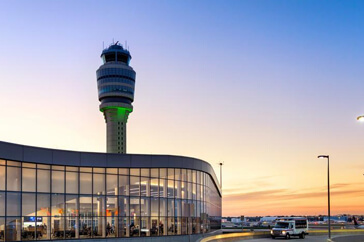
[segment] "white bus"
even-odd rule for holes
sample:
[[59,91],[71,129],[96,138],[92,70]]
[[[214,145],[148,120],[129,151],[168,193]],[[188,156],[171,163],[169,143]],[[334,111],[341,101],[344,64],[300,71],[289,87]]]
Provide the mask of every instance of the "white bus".
[[308,233],[308,222],[306,218],[302,217],[283,217],[278,219],[277,220],[275,225],[271,230],[271,236],[273,240],[277,237],[285,237],[286,239],[290,239],[292,235],[293,236],[299,236],[303,240]]

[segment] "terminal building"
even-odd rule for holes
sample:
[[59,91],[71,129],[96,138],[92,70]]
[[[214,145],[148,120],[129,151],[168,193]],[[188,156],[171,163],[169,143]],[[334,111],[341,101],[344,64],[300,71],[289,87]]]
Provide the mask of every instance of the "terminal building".
[[0,142],[0,241],[66,240],[81,241],[92,239],[96,241],[147,241],[170,241],[194,241],[201,237],[207,236],[221,229],[221,190],[212,166],[207,162],[194,158],[170,155],[126,154],[126,120],[132,109],[131,103],[133,99],[135,73],[128,65],[131,58],[129,52],[113,44],[103,52],[102,56],[107,67],[101,66],[97,72],[100,104],[100,109],[104,114],[107,125],[107,153],[79,152],[35,147],[4,142]]

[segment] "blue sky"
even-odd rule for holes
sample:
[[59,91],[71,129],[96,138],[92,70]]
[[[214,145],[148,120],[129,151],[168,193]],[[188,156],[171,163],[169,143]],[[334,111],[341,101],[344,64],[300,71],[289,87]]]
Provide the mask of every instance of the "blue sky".
[[[363,165],[362,152],[364,127],[355,121],[356,116],[364,113],[363,97],[364,55],[364,3],[360,1],[255,1],[0,1],[0,85],[0,103],[1,111],[0,140],[31,145],[76,150],[105,151],[105,124],[98,107],[95,71],[101,64],[100,55],[103,47],[114,41],[127,42],[133,58],[130,65],[137,71],[137,79],[134,110],[129,119],[128,134],[128,152],[133,153],[154,153],[175,154],[198,157],[209,162],[216,168],[219,161],[225,160],[226,187],[227,191],[225,201],[232,210],[223,213],[263,214],[265,210],[253,210],[244,203],[244,195],[267,190],[284,190],[290,197],[297,188],[318,191],[326,184],[322,173],[326,167],[314,158],[320,153],[328,153],[333,156],[333,183],[361,184]],[[317,207],[297,207],[298,210],[313,213],[325,210],[325,198],[318,201],[306,201],[307,205],[323,202]],[[341,204],[364,202],[362,195],[350,199],[337,197],[337,212],[346,210]],[[283,202],[277,197],[277,213],[288,212],[278,210]],[[292,173],[298,169],[303,171],[301,175]],[[235,197],[229,201],[229,192]],[[262,209],[267,204],[262,200]]]

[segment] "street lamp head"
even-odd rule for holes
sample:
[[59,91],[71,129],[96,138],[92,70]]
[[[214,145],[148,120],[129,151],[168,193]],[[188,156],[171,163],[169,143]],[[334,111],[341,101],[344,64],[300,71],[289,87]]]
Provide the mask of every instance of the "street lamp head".
[[320,156],[316,157],[320,159],[329,158],[329,155],[319,155]]
[[359,116],[357,117],[357,121],[364,122],[364,115]]

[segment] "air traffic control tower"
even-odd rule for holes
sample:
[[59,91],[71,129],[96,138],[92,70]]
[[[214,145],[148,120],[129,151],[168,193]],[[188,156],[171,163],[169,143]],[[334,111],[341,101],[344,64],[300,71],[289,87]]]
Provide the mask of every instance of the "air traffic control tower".
[[103,112],[106,123],[107,131],[107,153],[126,153],[126,127],[128,116],[133,110],[132,103],[134,99],[135,80],[136,72],[129,65],[131,58],[130,52],[117,42],[116,43],[103,50],[101,56],[103,63],[96,72],[97,76],[98,93],[99,101],[101,102],[99,108],[101,112]]

